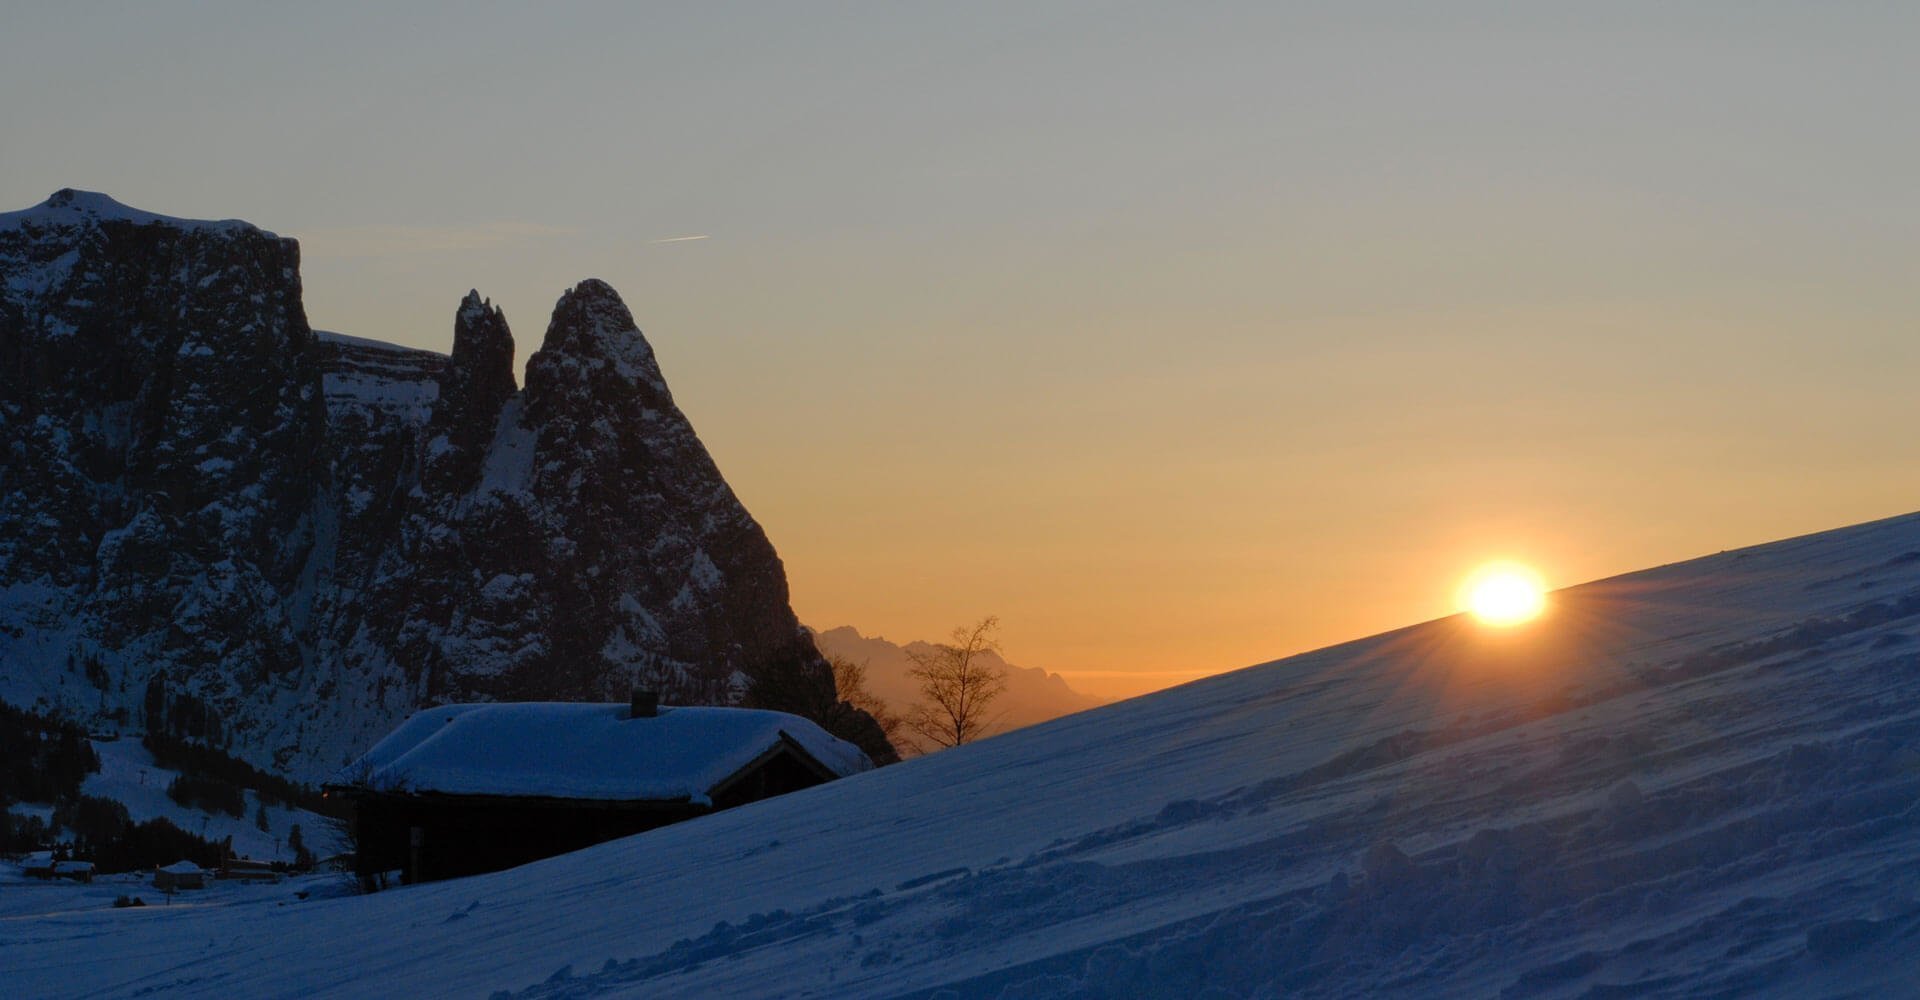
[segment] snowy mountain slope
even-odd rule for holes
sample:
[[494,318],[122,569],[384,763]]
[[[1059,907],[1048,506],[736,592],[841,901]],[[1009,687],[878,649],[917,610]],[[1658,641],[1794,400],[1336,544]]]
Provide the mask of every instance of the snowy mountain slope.
[[251,788],[244,793],[244,814],[238,817],[181,805],[167,794],[167,787],[181,773],[158,765],[150,752],[135,739],[93,743],[101,763],[101,771],[86,778],[81,794],[115,801],[126,807],[133,823],[164,817],[180,829],[214,842],[230,837],[236,856],[258,860],[295,861],[289,838],[293,827],[299,825],[303,842],[318,855],[328,856],[343,848],[333,842],[332,826],[324,816],[283,804],[265,805],[269,829],[262,831],[255,820],[264,803]]
[[[228,840],[236,857],[254,860],[294,862],[298,859],[292,845],[294,827],[299,827],[301,842],[318,857],[329,857],[347,848],[336,840],[333,823],[327,817],[276,800],[268,802],[254,788],[238,788],[241,814],[235,815],[203,805],[184,805],[169,795],[169,787],[183,772],[159,764],[152,753],[137,739],[94,739],[91,744],[100,769],[85,776],[78,788],[80,796],[110,800],[124,807],[132,824],[163,818],[177,828],[214,843]],[[34,816],[57,831],[48,839],[56,842],[71,839],[75,831],[54,826],[59,809],[53,802],[10,802],[7,811],[16,816]],[[261,813],[265,813],[267,829],[258,826]]]
[[1920,514],[1714,556],[1559,592],[1550,619],[1506,633],[1449,618],[1126,701],[781,798],[495,875],[255,912],[95,913],[0,924],[0,976],[37,996],[427,995],[630,996],[1273,996],[1904,995],[1920,963]]

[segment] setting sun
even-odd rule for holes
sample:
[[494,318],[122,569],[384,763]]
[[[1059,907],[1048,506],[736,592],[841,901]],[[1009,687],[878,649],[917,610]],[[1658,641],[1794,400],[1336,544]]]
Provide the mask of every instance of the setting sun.
[[1462,604],[1483,624],[1502,627],[1516,625],[1532,620],[1541,614],[1546,604],[1545,587],[1539,575],[1529,567],[1512,563],[1494,563],[1480,568],[1470,575],[1462,587]]

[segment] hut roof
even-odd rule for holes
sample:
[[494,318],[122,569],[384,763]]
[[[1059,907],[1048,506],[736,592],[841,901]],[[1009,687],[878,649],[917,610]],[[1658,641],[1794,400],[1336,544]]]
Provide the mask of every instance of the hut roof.
[[710,804],[709,793],[784,742],[837,777],[869,769],[873,765],[855,745],[836,739],[805,718],[774,711],[711,707],[660,707],[656,716],[632,718],[628,704],[564,703],[488,703],[443,706],[417,712],[340,775],[335,783],[388,792]]

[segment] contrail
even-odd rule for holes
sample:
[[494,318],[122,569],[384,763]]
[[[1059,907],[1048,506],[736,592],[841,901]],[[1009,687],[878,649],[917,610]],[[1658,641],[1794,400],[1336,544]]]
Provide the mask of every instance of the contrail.
[[663,244],[690,241],[705,240],[711,238],[709,235],[702,234],[658,239],[647,241],[651,244]]

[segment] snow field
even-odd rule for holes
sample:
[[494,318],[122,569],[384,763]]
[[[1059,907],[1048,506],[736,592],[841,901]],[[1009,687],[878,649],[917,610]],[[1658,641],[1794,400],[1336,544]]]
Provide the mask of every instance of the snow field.
[[[1206,680],[508,872],[302,906],[195,911],[130,921],[122,911],[0,921],[0,974],[38,996],[679,996],[960,997],[1905,996],[1920,968],[1920,517],[1909,516],[1670,566],[1559,592],[1551,615],[1531,628],[1493,634],[1454,617]],[[112,939],[113,961],[46,971]]]

